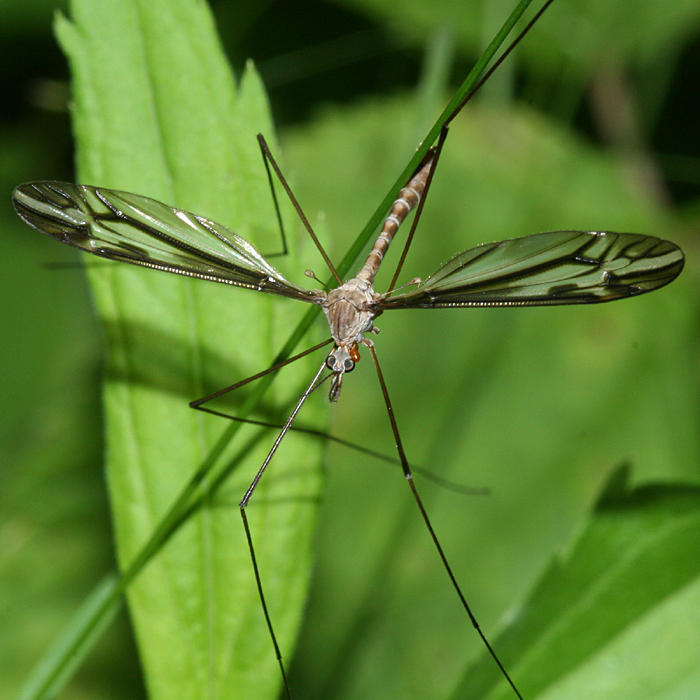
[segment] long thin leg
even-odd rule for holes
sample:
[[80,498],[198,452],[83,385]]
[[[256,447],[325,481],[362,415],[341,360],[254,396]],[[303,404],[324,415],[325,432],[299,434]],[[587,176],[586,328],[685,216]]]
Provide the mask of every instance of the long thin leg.
[[554,0],[547,0],[541,8],[518,34],[494,63],[482,76],[450,114],[444,122],[444,126],[448,126],[456,117],[477,92],[522,40],[551,4]]
[[[304,434],[308,436],[335,443],[369,456],[386,463],[398,465],[402,464],[398,459],[368,448],[362,445],[315,428],[304,427],[292,425],[289,431]],[[490,495],[490,490],[486,487],[470,487],[444,478],[424,468],[414,465],[412,470],[446,490],[464,495],[475,496]],[[237,416],[201,405],[193,406],[193,408],[215,416],[238,422],[265,428],[283,429],[283,424]]]
[[241,508],[245,508],[253,494],[255,489],[266,469],[272,457],[275,453],[284,437],[290,428],[293,421],[304,403],[312,392],[317,386],[319,378],[326,366],[325,360],[319,368],[310,384],[302,394],[284,425],[263,463],[259,469],[245,493],[239,505]]
[[450,124],[483,85],[526,35],[554,0],[547,0],[536,14],[467,94],[446,119],[439,135],[437,145],[431,151],[434,155],[427,181],[401,255],[387,292],[388,293],[394,289],[415,233],[434,174]]
[[318,344],[281,362],[231,385],[218,390],[206,396],[191,401],[188,405],[192,408],[213,412],[209,409],[202,409],[201,406],[206,403],[225,394],[233,391],[255,380],[260,378],[296,361],[301,358],[332,342],[330,338]]
[[279,645],[274,630],[263,590],[262,583],[254,548],[250,527],[245,510],[261,478],[303,404],[318,385],[318,380],[326,367],[325,360],[319,368],[310,384],[300,397],[266,457],[240,502],[239,506],[250,554],[257,587],[266,622],[284,682],[286,697],[291,700],[291,693]]
[[412,473],[402,444],[392,406],[373,342],[364,338],[363,343],[368,346],[373,359],[396,445],[404,474],[439,556],[457,594],[473,626],[503,675],[518,697],[522,700],[522,696],[484,634],[470,608],[460,587],[429,519],[414,482]]
[[342,285],[342,281],[326,252],[319,241],[302,209],[280,169],[264,139],[263,135],[259,133],[257,138],[264,157],[269,162],[293,205],[298,215],[324,260],[326,264],[338,283]]
[[272,177],[267,157],[264,149],[258,138],[259,147],[260,145],[261,154],[266,171],[270,190],[274,206],[276,216],[281,237],[283,249],[281,253],[264,254],[267,258],[285,255],[288,253],[286,234]]

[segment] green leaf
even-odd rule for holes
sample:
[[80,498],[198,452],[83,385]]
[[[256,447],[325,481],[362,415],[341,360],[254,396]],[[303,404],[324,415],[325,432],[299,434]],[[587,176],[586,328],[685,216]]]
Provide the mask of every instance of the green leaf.
[[[72,22],[60,19],[56,29],[72,68],[79,181],[145,194],[221,222],[265,250],[271,242],[279,249],[267,180],[255,139],[257,130],[273,137],[264,90],[250,65],[238,92],[219,45],[206,4],[188,1],[133,2],[115,4],[74,1]],[[108,344],[104,401],[107,430],[107,473],[120,565],[127,568],[225,429],[226,422],[189,410],[187,402],[267,367],[286,334],[305,309],[252,293],[117,265],[90,267],[90,279]],[[245,430],[218,464],[235,463],[234,475],[215,495],[206,499],[128,590],[128,602],[151,697],[274,697],[281,679],[257,595],[237,503],[268,450],[271,437],[260,431]],[[309,579],[311,535],[319,482],[320,446],[307,439],[291,437],[279,451],[248,510],[271,615],[284,653],[291,654]],[[267,401],[274,416],[291,401],[316,359],[288,368]],[[318,403],[305,410],[305,419],[317,422],[325,410]],[[292,251],[291,269],[301,270]]]
[[[613,473],[587,525],[567,551],[550,563],[520,611],[494,643],[525,697],[560,698],[688,697],[683,692],[698,682],[697,659],[700,652],[700,606],[700,487],[657,483],[633,488],[626,483],[628,469],[622,468]],[[468,668],[453,697],[510,698],[513,691],[503,686],[490,658],[483,656],[479,662]]]

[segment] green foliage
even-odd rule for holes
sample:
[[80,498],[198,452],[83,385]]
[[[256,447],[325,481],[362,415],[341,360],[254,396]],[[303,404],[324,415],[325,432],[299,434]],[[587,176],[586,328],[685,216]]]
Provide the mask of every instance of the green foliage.
[[[519,606],[555,551],[568,546],[615,460],[625,457],[633,466],[634,483],[693,480],[699,459],[697,393],[697,301],[692,292],[698,268],[691,256],[681,277],[665,290],[640,298],[602,306],[553,309],[397,311],[380,316],[377,343],[410,459],[446,478],[493,489],[489,498],[467,498],[437,490],[417,477],[440,535],[484,631],[498,642],[497,630],[530,610]],[[305,696],[362,697],[370,683],[382,685],[377,697],[448,697],[482,649],[472,629],[457,612],[457,604],[399,475],[378,466],[359,469],[356,457],[331,448],[327,506],[322,512],[321,550],[308,618],[324,624],[305,626],[296,659],[297,686]],[[471,105],[453,126],[403,279],[428,274],[453,253],[478,243],[532,232],[570,227],[659,233],[692,248],[692,240],[683,237],[681,220],[658,206],[619,159],[527,108],[511,105],[507,111],[482,102]],[[326,221],[332,245],[363,223],[355,201],[365,199],[369,208],[396,167],[396,148],[413,134],[412,99],[371,100],[339,115],[329,111],[287,137],[283,147],[290,161],[302,164],[297,192],[303,201],[321,201],[328,209]],[[376,449],[389,449],[386,420],[370,367],[357,368],[333,417],[345,436],[361,435]],[[667,653],[642,627],[644,609],[626,623],[650,656]],[[554,665],[541,664],[537,692],[563,681]],[[346,186],[324,178],[326,163],[342,163]],[[584,621],[594,639],[601,610],[593,601]],[[669,654],[695,640],[681,629]],[[537,617],[541,607],[531,612],[550,634],[561,621]],[[615,656],[607,656],[608,639],[595,648],[615,670]],[[692,669],[676,666],[677,682],[691,678]],[[344,138],[348,122],[356,126],[353,143]],[[394,248],[387,256],[388,271],[401,252]],[[681,603],[688,614],[694,600],[690,595]],[[578,659],[569,673],[583,668],[588,659]],[[389,278],[385,270],[376,287],[381,291]],[[648,586],[643,569],[634,585]],[[585,565],[604,564],[589,553]],[[575,585],[564,600],[576,600]],[[457,697],[482,697],[478,690]],[[517,653],[513,677],[520,678]]]
[[[700,209],[696,196],[675,209],[646,175],[658,156],[642,141],[597,142],[594,127],[584,135],[562,116],[584,107],[584,87],[606,85],[610,73],[642,78],[615,94],[639,109],[643,135],[653,133],[677,56],[696,25],[697,3],[645,3],[630,13],[605,3],[556,3],[496,78],[498,93],[469,106],[451,132],[403,279],[428,274],[454,252],[487,241],[555,228],[602,228],[653,233],[676,240],[689,252],[687,269],[673,286],[647,297],[593,308],[388,313],[380,318],[377,345],[410,459],[446,478],[491,489],[490,497],[463,497],[416,479],[448,555],[482,626],[528,697],[640,697],[691,697],[697,693],[697,574],[691,554],[697,548],[696,491],[682,486],[698,477],[698,272],[693,235]],[[2,697],[13,697],[31,667],[107,570],[111,548],[100,481],[101,435],[97,397],[97,332],[79,275],[41,270],[36,262],[74,259],[67,250],[24,228],[8,210],[2,210],[8,333],[2,349],[10,406],[0,423],[8,458],[1,498]],[[252,68],[235,87],[203,3],[80,3],[58,25],[74,74],[75,128],[79,149],[77,180],[137,191],[215,218],[268,252],[277,248],[275,224],[254,133],[272,134],[264,96]],[[296,697],[508,697],[448,585],[398,470],[331,445],[312,593],[290,672]],[[186,401],[267,366],[303,312],[294,303],[118,266],[89,268],[106,338],[108,477],[120,563],[129,562],[225,426],[191,413]],[[231,479],[180,529],[130,590],[129,604],[148,690],[153,697],[270,697],[280,679],[256,598],[236,504],[272,437],[249,430],[238,435],[228,454],[238,463]],[[349,90],[344,103],[308,109],[307,119],[282,133],[282,154],[300,200],[337,261],[410,158],[424,128],[425,101],[391,84],[371,99],[330,75]],[[274,460],[266,492],[250,510],[270,605],[286,658],[291,656],[308,574],[309,536],[318,486],[316,445],[297,438]],[[451,20],[436,4],[405,2],[388,16],[378,3],[345,3],[379,31],[423,47],[433,26],[449,24],[461,66],[512,7],[466,2]],[[5,192],[24,179],[70,176],[58,158],[68,125],[35,110],[20,124],[4,123],[0,176]],[[72,698],[139,696],[139,672],[123,619],[87,657],[65,694]],[[333,432],[391,454],[393,444],[367,358],[349,378],[333,415]],[[248,33],[274,54],[283,36],[304,35],[267,14],[262,25],[249,16],[218,28],[223,41]],[[261,415],[279,417],[308,374],[308,366],[286,369],[262,404]],[[326,274],[305,238],[288,262],[274,263],[298,283],[306,266]],[[611,493],[590,512],[613,464],[629,460],[634,485]],[[511,99],[510,75],[523,69],[529,108]],[[321,395],[301,421],[318,427],[326,412]],[[318,101],[327,102],[325,73],[311,75]],[[389,69],[374,58],[366,85]],[[432,96],[433,119],[446,101]],[[432,83],[422,95],[449,94]],[[300,231],[287,208],[288,231]]]
[[[677,0],[671,8],[652,0],[641,0],[635,4],[635,12],[630,14],[624,6],[611,6],[607,0],[573,0],[555,5],[521,52],[530,61],[553,72],[561,71],[563,60],[571,59],[570,69],[575,76],[586,76],[600,62],[603,51],[607,60],[614,58],[619,61],[643,64],[666,54],[674,44],[681,45],[683,37],[692,37],[700,15],[700,9],[694,0]],[[426,36],[439,27],[450,26],[461,44],[477,50],[499,25],[513,3],[502,1],[487,3],[470,2],[458,3],[441,0],[429,4],[416,0],[405,0],[399,7],[390,0],[343,0],[350,7],[363,7],[367,13],[388,24],[405,41],[423,45]]]

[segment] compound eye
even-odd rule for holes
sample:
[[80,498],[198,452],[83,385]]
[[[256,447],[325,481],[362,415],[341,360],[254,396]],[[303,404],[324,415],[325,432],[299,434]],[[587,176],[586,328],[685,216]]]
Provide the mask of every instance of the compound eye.
[[344,362],[344,370],[345,372],[349,372],[353,370],[355,366],[355,362],[351,359],[350,358],[346,358]]
[[326,364],[327,368],[333,371],[335,369],[336,361],[336,357],[332,354],[328,356],[326,360]]

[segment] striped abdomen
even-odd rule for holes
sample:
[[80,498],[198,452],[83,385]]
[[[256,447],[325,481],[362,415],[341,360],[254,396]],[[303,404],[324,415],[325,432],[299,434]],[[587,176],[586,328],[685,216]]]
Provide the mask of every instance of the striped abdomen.
[[434,152],[431,151],[405,187],[400,190],[398,198],[393,203],[389,214],[385,220],[381,231],[366,261],[356,277],[372,283],[385,254],[397,230],[410,211],[417,206],[424,191],[430,170],[434,161]]

